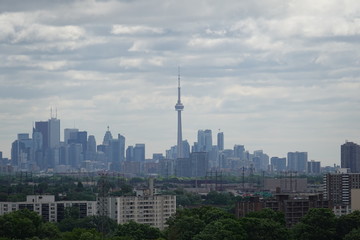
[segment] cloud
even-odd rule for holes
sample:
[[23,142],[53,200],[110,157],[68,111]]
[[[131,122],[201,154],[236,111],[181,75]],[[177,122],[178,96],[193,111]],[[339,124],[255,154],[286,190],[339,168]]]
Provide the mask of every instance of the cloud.
[[123,34],[150,34],[148,33],[160,34],[164,33],[164,30],[160,28],[157,28],[145,26],[135,26],[117,25],[113,25],[112,28],[111,33],[116,35]]
[[129,143],[146,142],[149,157],[152,152],[161,152],[176,142],[176,113],[174,109],[177,92],[177,67],[181,65],[182,94],[185,107],[183,114],[184,137],[193,143],[198,128],[221,128],[225,133],[227,147],[231,148],[233,144],[244,144],[250,148],[262,148],[270,155],[286,155],[287,151],[301,148],[314,158],[330,164],[338,162],[339,146],[344,139],[358,139],[359,126],[357,122],[359,117],[360,2],[353,0],[288,1],[284,0],[254,1],[240,1],[230,0],[225,3],[211,0],[199,1],[164,1],[160,0],[118,1],[72,0],[47,2],[35,0],[30,3],[15,4],[8,0],[3,0],[0,16],[0,96],[1,127],[0,150],[9,153],[9,147],[17,132],[31,131],[31,121],[46,120],[51,106],[57,106],[63,127],[73,126],[75,120],[78,126],[101,139],[108,124],[116,131],[125,133]]

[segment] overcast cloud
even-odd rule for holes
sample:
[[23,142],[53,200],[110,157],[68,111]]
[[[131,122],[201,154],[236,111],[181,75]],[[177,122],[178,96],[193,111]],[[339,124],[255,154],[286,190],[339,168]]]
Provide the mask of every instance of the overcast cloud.
[[183,135],[191,144],[195,141],[198,129],[212,129],[214,143],[218,129],[225,133],[225,147],[232,148],[234,144],[243,144],[248,151],[262,149],[271,156],[285,156],[290,151],[307,151],[310,159],[319,160],[325,165],[340,164],[340,146],[346,140],[360,142],[360,0],[304,0],[300,1],[278,0],[248,1],[228,0],[224,1],[206,0],[191,1],[157,0],[132,0],[116,1],[74,0],[58,1],[34,0],[30,1],[10,0],[0,0],[0,150],[9,158],[11,142],[15,140],[17,133],[31,133],[33,122],[50,118],[50,107],[57,108],[62,130],[74,126],[95,136],[99,145],[108,125],[113,134],[120,133],[126,137],[126,145],[145,143],[148,158],[153,152],[162,152],[176,143],[176,114],[174,107],[177,97],[177,67],[181,65],[182,90],[185,109],[183,113]]

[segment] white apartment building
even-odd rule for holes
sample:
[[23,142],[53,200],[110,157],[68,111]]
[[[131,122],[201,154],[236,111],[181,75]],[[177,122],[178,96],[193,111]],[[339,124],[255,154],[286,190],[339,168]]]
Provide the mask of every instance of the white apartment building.
[[55,201],[55,195],[28,195],[25,202],[0,202],[0,215],[23,209],[25,208],[38,213],[45,221],[56,222],[61,221],[65,216],[65,208],[72,207],[79,207],[79,217],[92,216],[96,214],[96,201]]
[[163,230],[166,226],[166,222],[172,215],[176,213],[176,195],[161,195],[157,194],[156,190],[153,186],[153,181],[150,179],[149,187],[148,189],[136,190],[136,196],[107,197],[98,198],[97,207],[97,214],[107,216],[117,221],[118,224],[123,224],[132,221],[143,224],[147,224],[153,227],[156,227]]
[[125,196],[116,198],[117,206],[117,223],[122,224],[131,221],[136,221],[134,222],[145,224],[162,229],[166,228],[166,222],[176,211],[176,196],[172,195],[147,195],[143,196]]
[[145,224],[162,229],[166,228],[166,222],[171,215],[175,214],[176,210],[176,196],[172,195],[157,195],[151,194],[148,190],[137,196],[106,197],[102,198],[98,198],[98,201],[55,201],[55,196],[51,195],[28,195],[25,202],[0,202],[0,215],[2,215],[25,208],[38,213],[45,221],[58,222],[65,218],[65,208],[72,207],[79,207],[79,216],[80,218],[97,215],[110,217],[119,224],[126,223],[130,221],[134,221],[138,223]]

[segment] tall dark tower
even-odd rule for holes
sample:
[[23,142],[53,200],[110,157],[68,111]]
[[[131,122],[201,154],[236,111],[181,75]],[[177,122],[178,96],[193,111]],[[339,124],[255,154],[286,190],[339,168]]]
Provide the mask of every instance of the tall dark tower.
[[359,173],[360,171],[360,147],[358,144],[351,142],[346,142],[345,144],[341,145],[341,168],[349,168],[352,174],[353,173]]
[[175,106],[175,109],[178,113],[178,121],[177,140],[177,158],[183,158],[184,154],[183,155],[182,138],[182,128],[181,115],[181,111],[183,111],[184,107],[182,103],[181,102],[181,96],[180,77],[180,69],[179,67],[178,74],[178,100]]

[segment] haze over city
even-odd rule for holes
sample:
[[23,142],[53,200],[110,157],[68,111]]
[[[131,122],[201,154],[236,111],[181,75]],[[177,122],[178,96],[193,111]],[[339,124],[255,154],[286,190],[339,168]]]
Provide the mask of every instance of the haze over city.
[[17,133],[31,133],[33,122],[50,119],[50,108],[57,109],[57,116],[61,121],[61,129],[75,127],[96,136],[97,141],[101,142],[108,125],[113,134],[120,133],[126,137],[126,145],[145,142],[147,155],[158,152],[162,153],[176,142],[177,116],[174,108],[177,98],[177,70],[181,67],[182,101],[185,107],[182,116],[183,139],[187,139],[191,145],[196,139],[197,129],[212,129],[214,136],[220,128],[225,136],[225,148],[231,148],[236,144],[242,144],[250,151],[261,149],[269,155],[283,157],[290,151],[307,151],[310,159],[321,161],[323,165],[340,164],[340,145],[347,140],[360,143],[360,60],[360,2],[356,1],[230,1],[97,1],[44,1],[40,0],[28,1],[0,0],[0,151],[9,157],[12,142],[16,139]]

